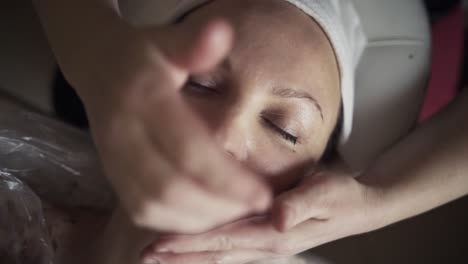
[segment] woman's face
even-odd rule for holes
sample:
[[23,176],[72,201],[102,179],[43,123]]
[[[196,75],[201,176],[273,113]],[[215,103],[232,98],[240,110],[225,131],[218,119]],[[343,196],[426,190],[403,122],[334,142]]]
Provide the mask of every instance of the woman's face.
[[[234,48],[224,62],[210,72],[192,77],[182,91],[190,106],[199,113],[213,134],[213,138],[230,155],[255,171],[269,178],[278,190],[289,188],[298,178],[305,168],[305,164],[315,164],[321,157],[335,127],[340,106],[339,73],[333,49],[327,37],[316,22],[297,8],[282,0],[245,0],[241,1],[217,0],[205,5],[191,13],[178,25],[186,30],[195,30],[209,19],[221,17],[230,22],[236,33]],[[282,177],[273,176],[286,175]]]

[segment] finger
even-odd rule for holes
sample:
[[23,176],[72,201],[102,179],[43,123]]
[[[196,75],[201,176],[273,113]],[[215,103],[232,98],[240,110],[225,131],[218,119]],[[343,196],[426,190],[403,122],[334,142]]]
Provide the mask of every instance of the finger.
[[227,227],[204,234],[192,236],[183,236],[161,237],[161,240],[156,242],[148,247],[145,251],[146,254],[155,255],[164,253],[181,254],[201,252],[251,250],[257,250],[263,252],[269,252],[273,256],[277,256],[281,257],[294,255],[327,242],[343,237],[340,233],[340,227],[332,221],[308,220],[298,225],[285,233],[278,232],[266,219],[251,219],[250,221],[241,223],[235,223]]
[[277,197],[274,202],[272,213],[273,223],[277,230],[284,232],[309,219],[323,220],[327,218],[327,209],[322,205],[326,204],[322,199],[327,195],[326,190],[323,189],[321,184],[317,180],[314,182],[305,180],[299,186]]
[[[163,163],[159,162],[155,163],[153,156],[156,154],[152,148],[151,143],[145,135],[144,130],[139,121],[132,116],[122,113],[121,115],[109,121],[111,129],[105,134],[105,138],[99,138],[97,139],[104,147],[99,148],[100,155],[103,159],[103,163],[104,169],[110,181],[120,198],[123,205],[127,212],[131,212],[139,209],[141,200],[147,195],[149,191],[159,192],[158,188],[171,178],[152,177],[148,177],[148,172],[158,168],[160,173],[170,176],[173,172]],[[153,186],[149,189],[147,186]]]
[[172,170],[167,162],[154,151],[152,156],[141,157],[141,160],[135,162],[135,168],[141,169],[133,173],[139,173],[139,179],[135,179],[127,184],[128,189],[126,207],[136,224],[143,227],[167,231],[187,233],[197,233],[212,229],[221,224],[233,219],[237,219],[247,214],[251,209],[244,204],[227,200],[220,199],[186,177],[179,175]]
[[[190,220],[190,215],[178,208],[171,207],[161,201],[171,199],[166,195],[168,194],[166,186],[171,186],[175,185],[177,175],[175,171],[171,169],[168,163],[154,151],[140,123],[132,117],[128,117],[123,114],[117,120],[113,120],[113,129],[107,135],[107,139],[112,145],[112,153],[104,153],[103,158],[113,157],[120,162],[109,160],[103,164],[111,166],[106,167],[106,175],[113,175],[110,179],[120,198],[122,205],[133,221],[137,226],[160,230],[172,230],[180,228],[195,228],[198,223]],[[124,137],[122,134],[121,124],[125,124]],[[186,193],[190,193],[190,188],[184,188]]]
[[143,256],[143,264],[152,264],[156,263],[173,264],[216,264],[220,263],[227,264],[242,264],[249,263],[253,261],[271,258],[271,253],[254,250],[236,250],[232,251],[206,252],[195,253],[179,254],[170,254],[148,255]]
[[178,25],[168,28],[160,28],[150,31],[157,45],[165,55],[167,59],[179,67],[191,73],[201,73],[210,70],[214,67],[225,57],[232,47],[233,37],[233,29],[225,20],[217,19],[203,25],[197,30],[186,30]]
[[157,256],[168,253],[175,254],[201,253],[208,251],[229,251],[256,250],[262,252],[268,252],[270,257],[279,257],[292,256],[325,243],[344,237],[342,230],[342,226],[339,226],[340,222],[332,221],[322,221],[313,219],[301,223],[286,233],[278,233],[272,226],[266,230],[261,228],[256,228],[253,224],[250,228],[227,230],[223,232],[212,233],[207,235],[187,236],[181,236],[169,238],[163,238],[162,243],[152,245],[145,250],[145,256]]
[[266,218],[261,217],[242,221],[227,226],[204,234],[189,236],[169,236],[163,237],[150,246],[147,250],[157,253],[162,252],[183,253],[209,251],[225,251],[243,249],[270,250],[275,248],[287,238],[286,234],[278,232],[274,228]]
[[[180,174],[188,175],[196,182],[219,197],[247,204],[252,210],[260,212],[268,208],[271,200],[271,193],[265,182],[258,176],[241,167],[241,165],[225,155],[210,138],[207,130],[197,118],[179,98],[160,98],[156,96],[148,106],[148,110],[144,113],[146,122],[152,141],[153,146],[170,162],[172,167],[178,170]],[[153,109],[162,109],[157,111]]]

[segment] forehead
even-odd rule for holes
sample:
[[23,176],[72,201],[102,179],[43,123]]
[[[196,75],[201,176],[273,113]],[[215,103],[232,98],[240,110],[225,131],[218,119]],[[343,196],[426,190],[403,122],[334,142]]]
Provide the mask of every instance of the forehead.
[[295,59],[299,59],[305,55],[314,55],[313,59],[318,59],[319,57],[330,58],[329,42],[326,35],[315,21],[300,10],[286,1],[282,0],[241,0],[237,1],[227,0],[210,1],[189,16],[201,22],[208,20],[214,17],[221,17],[228,20],[234,27],[236,34],[235,51],[243,51],[252,55],[252,52],[268,55],[288,54]]
[[236,42],[232,53],[233,63],[237,61],[244,66],[253,59],[258,67],[284,72],[286,64],[288,70],[301,69],[306,69],[310,72],[318,71],[317,74],[323,74],[324,70],[332,71],[337,67],[333,50],[326,35],[315,21],[296,7],[283,0],[216,0],[210,2],[191,14],[187,19],[196,21],[192,24],[202,23],[214,17],[222,17],[230,22],[234,27],[236,34]]

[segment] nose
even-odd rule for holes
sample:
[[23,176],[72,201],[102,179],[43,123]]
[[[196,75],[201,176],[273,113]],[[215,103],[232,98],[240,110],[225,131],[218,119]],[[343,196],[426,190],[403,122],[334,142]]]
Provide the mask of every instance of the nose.
[[228,155],[241,162],[247,161],[249,154],[249,147],[247,129],[247,124],[240,116],[236,116],[225,120],[218,129],[216,137],[218,142],[225,152]]

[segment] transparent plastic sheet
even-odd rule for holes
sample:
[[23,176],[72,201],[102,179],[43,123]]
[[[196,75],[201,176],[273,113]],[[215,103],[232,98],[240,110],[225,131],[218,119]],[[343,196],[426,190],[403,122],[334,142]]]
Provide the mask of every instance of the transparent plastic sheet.
[[10,173],[30,186],[38,196],[50,203],[59,206],[88,207],[105,210],[112,207],[113,197],[108,185],[102,173],[98,158],[89,135],[83,132],[46,117],[23,110],[16,106],[0,103],[0,170],[6,173]]
[[15,177],[6,173],[0,172],[0,257],[1,263],[10,264],[24,264],[28,263],[41,264],[52,264],[54,256],[49,238],[40,200],[28,186]]
[[49,264],[53,263],[53,251],[47,229],[41,201],[57,206],[93,209],[107,211],[113,207],[114,201],[113,195],[101,172],[99,163],[90,138],[87,134],[56,121],[24,110],[20,107],[5,102],[0,99],[0,263],[11,264]]

